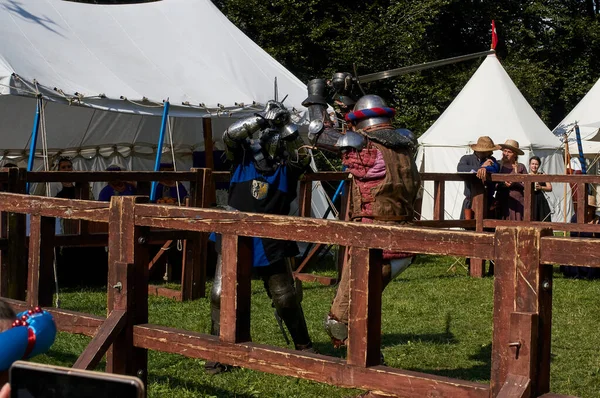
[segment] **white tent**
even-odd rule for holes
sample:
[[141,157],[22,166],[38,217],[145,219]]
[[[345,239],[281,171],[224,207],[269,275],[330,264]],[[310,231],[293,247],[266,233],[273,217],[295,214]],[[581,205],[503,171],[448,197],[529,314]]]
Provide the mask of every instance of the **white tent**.
[[[459,160],[464,155],[472,152],[468,144],[474,144],[479,136],[490,136],[496,144],[503,143],[508,139],[516,139],[525,153],[518,161],[527,165],[530,156],[536,155],[542,158],[542,170],[547,174],[564,174],[564,167],[560,141],[544,124],[514,84],[494,54],[489,54],[459,94],[439,118],[419,139],[419,149],[416,161],[422,172],[456,172]],[[463,183],[446,183],[445,200],[446,219],[459,219],[463,198]],[[552,221],[563,221],[564,189],[565,184],[553,184],[553,191],[547,197],[553,211]],[[433,212],[433,182],[426,182],[424,186],[422,215],[423,219],[431,219]],[[494,155],[499,161],[502,154],[498,151]],[[569,215],[571,205],[567,204]]]
[[554,134],[560,137],[568,136],[569,149],[572,157],[577,157],[579,153],[574,128],[576,124],[579,126],[583,152],[586,157],[597,157],[600,153],[600,134],[599,130],[600,126],[600,80],[598,80],[583,98],[559,124],[553,131]]
[[[253,114],[275,95],[274,82],[276,78],[280,100],[286,95],[285,105],[296,110],[296,120],[303,117],[301,102],[306,96],[306,85],[242,33],[208,0],[165,0],[149,3],[125,5],[95,5],[56,0],[0,0],[0,140],[1,156],[28,157],[37,94],[44,97],[44,123],[49,154],[75,155],[74,162],[78,170],[98,170],[116,161],[130,170],[152,169],[159,135],[164,100],[170,103],[170,122],[178,169],[188,169],[192,164],[192,152],[204,150],[202,118],[211,117],[215,144],[219,148],[221,132],[236,118]],[[169,141],[167,137],[163,157],[171,158]],[[42,149],[41,139],[36,147],[39,155]]]

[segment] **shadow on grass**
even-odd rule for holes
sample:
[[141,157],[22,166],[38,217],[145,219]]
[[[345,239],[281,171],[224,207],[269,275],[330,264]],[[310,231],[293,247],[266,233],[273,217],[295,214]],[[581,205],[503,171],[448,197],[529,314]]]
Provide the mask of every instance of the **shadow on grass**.
[[481,363],[467,368],[445,369],[431,369],[415,367],[408,368],[407,370],[433,374],[446,377],[464,380],[468,380],[485,381],[490,380],[491,370],[491,354],[492,348],[491,344],[487,344],[479,349],[475,354],[469,356],[470,359]]
[[[178,377],[166,376],[159,376],[149,373],[148,378],[148,384],[156,383],[168,385],[170,390],[180,388],[183,390],[192,390],[192,392],[204,395],[219,397],[252,398],[256,395],[241,394],[237,392],[233,392],[212,386],[192,381],[182,380]],[[236,372],[235,368],[232,372]]]

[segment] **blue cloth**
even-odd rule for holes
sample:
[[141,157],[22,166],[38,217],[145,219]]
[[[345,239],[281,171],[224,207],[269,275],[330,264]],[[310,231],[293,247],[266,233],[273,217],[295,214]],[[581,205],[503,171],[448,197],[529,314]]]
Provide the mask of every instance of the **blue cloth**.
[[[230,207],[240,211],[256,213],[280,215],[289,215],[291,202],[296,198],[296,188],[300,175],[296,169],[283,164],[270,173],[263,173],[256,168],[251,156],[246,156],[242,163],[237,164],[231,176],[228,202]],[[293,257],[299,253],[297,244],[291,241],[279,240],[253,237],[253,266],[258,267],[270,265],[286,257]],[[217,252],[221,252],[220,236],[213,233],[210,239],[216,243]]]
[[114,188],[110,185],[108,185],[102,189],[97,200],[109,202],[112,196],[127,196],[136,195],[136,188],[129,184],[125,184],[125,188],[123,192],[119,192],[114,190]]

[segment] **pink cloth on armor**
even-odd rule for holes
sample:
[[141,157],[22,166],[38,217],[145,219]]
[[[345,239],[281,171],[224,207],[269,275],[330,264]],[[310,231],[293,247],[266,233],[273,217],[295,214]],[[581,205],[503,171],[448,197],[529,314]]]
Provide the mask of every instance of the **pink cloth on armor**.
[[[386,166],[381,152],[375,148],[366,148],[361,151],[348,151],[342,155],[342,162],[347,168],[348,172],[352,174],[355,178],[355,182],[361,194],[361,213],[367,216],[373,215],[372,206],[374,199],[372,194],[372,190],[382,183],[386,173]],[[383,259],[387,260],[405,258],[413,256],[413,254],[408,253],[385,250],[383,252]],[[360,222],[365,223],[374,224],[373,218],[362,217]]]

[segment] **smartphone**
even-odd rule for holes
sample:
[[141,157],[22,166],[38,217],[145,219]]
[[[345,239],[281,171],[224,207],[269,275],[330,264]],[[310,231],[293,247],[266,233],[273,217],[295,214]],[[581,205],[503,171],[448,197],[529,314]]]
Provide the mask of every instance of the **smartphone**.
[[21,361],[16,361],[10,369],[9,374],[11,389],[11,398],[73,398],[78,397],[145,398],[145,389],[143,383],[139,378],[114,374],[68,368]]

